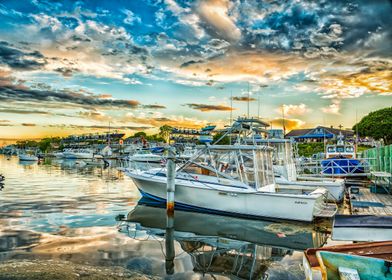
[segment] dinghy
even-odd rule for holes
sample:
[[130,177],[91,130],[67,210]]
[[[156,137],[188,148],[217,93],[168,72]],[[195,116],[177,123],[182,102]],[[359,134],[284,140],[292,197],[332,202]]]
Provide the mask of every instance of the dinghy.
[[[342,245],[326,247],[315,249],[310,249],[306,250],[303,258],[303,262],[306,279],[313,280],[346,279],[359,279],[363,280],[378,279],[392,279],[392,240],[385,242],[370,242]],[[342,278],[343,274],[352,276],[350,278]]]

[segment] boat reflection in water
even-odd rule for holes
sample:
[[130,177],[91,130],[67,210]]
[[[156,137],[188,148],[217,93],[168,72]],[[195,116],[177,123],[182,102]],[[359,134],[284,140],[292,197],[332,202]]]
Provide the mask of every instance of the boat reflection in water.
[[175,211],[174,220],[166,216],[165,205],[159,204],[143,198],[131,212],[120,226],[120,231],[125,232],[131,237],[136,239],[145,235],[155,238],[165,238],[166,252],[166,274],[180,273],[181,264],[177,270],[174,266],[174,245],[177,241],[182,250],[190,256],[194,272],[214,276],[236,277],[242,279],[263,279],[268,276],[272,279],[286,279],[288,273],[292,279],[303,279],[304,275],[298,263],[296,267],[298,271],[279,271],[279,266],[275,264],[281,262],[286,258],[302,258],[302,251],[308,248],[320,247],[326,240],[327,234],[315,231],[311,225],[300,223],[288,223],[246,219],[180,210]]

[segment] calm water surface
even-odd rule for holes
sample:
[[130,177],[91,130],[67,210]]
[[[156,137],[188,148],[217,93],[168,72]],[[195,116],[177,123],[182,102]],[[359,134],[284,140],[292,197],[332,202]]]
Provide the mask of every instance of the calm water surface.
[[[132,181],[114,167],[104,169],[100,167],[78,167],[73,161],[47,160],[43,163],[21,163],[15,156],[9,160],[0,154],[0,173],[6,177],[4,189],[0,193],[0,261],[15,259],[57,259],[70,261],[79,264],[88,264],[98,266],[118,265],[150,275],[180,279],[303,279],[304,275],[301,268],[303,250],[309,247],[321,246],[326,238],[325,234],[316,231],[309,225],[276,223],[180,211],[175,212],[174,228],[167,230],[165,209],[144,200],[140,201],[140,196]],[[165,262],[166,245],[175,251],[174,263]],[[115,217],[121,213],[127,221],[117,222]],[[167,272],[174,274],[168,276]]]

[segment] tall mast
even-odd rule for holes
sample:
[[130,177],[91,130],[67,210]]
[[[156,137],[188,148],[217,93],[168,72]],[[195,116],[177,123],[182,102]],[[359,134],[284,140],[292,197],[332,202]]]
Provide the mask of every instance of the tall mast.
[[284,137],[286,134],[285,122],[285,118],[284,111],[285,105],[283,103],[282,108],[282,122]]
[[232,106],[233,101],[232,90],[229,92],[231,92],[230,103],[230,121],[229,126],[232,125],[232,122],[233,118],[232,118],[233,104]]
[[358,145],[358,141],[359,137],[358,132],[358,125],[357,114],[358,112],[356,107],[356,126],[355,124],[356,130],[355,145],[355,153],[357,153]]
[[109,122],[109,129],[108,140],[108,144],[110,147],[110,120]]
[[248,81],[248,93],[247,108],[247,117],[249,120],[250,114],[249,116],[250,106],[250,85]]
[[257,116],[259,120],[260,117],[260,94],[258,91],[257,95],[258,93],[258,111]]

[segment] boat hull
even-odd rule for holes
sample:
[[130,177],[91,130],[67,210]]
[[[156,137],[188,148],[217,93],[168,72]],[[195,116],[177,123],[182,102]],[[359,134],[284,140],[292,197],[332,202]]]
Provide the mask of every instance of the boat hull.
[[19,160],[22,161],[38,161],[38,157],[29,155],[19,155]]
[[63,154],[63,157],[67,159],[91,159],[93,158],[93,154],[87,153],[80,153],[72,152],[68,152]]
[[[201,211],[226,215],[233,215],[246,216],[254,218],[267,218],[304,221],[310,222],[314,219],[314,208],[322,208],[323,200],[322,195],[305,195],[301,196],[271,193],[265,192],[252,192],[243,190],[233,191],[231,187],[229,191],[221,190],[215,186],[206,184],[205,188],[192,186],[193,183],[185,180],[176,180],[175,201],[179,206],[191,208],[197,211]],[[146,197],[164,202],[167,196],[166,187],[166,181],[161,180],[154,178],[146,178],[142,175],[128,174],[135,183],[142,195]]]
[[328,200],[331,201],[340,202],[343,200],[345,188],[344,182],[334,182],[312,181],[290,181],[283,178],[275,178],[277,184],[283,186],[289,186],[289,187],[302,189],[305,188],[303,187],[312,189],[313,188],[322,187],[328,190]]
[[330,158],[325,160],[321,161],[322,171],[323,174],[332,175],[343,176],[349,174],[360,174],[364,173],[364,169],[359,160],[355,159]]
[[152,162],[159,163],[163,160],[162,159],[161,157],[136,157],[133,156],[129,157],[130,162],[131,161],[140,162]]

